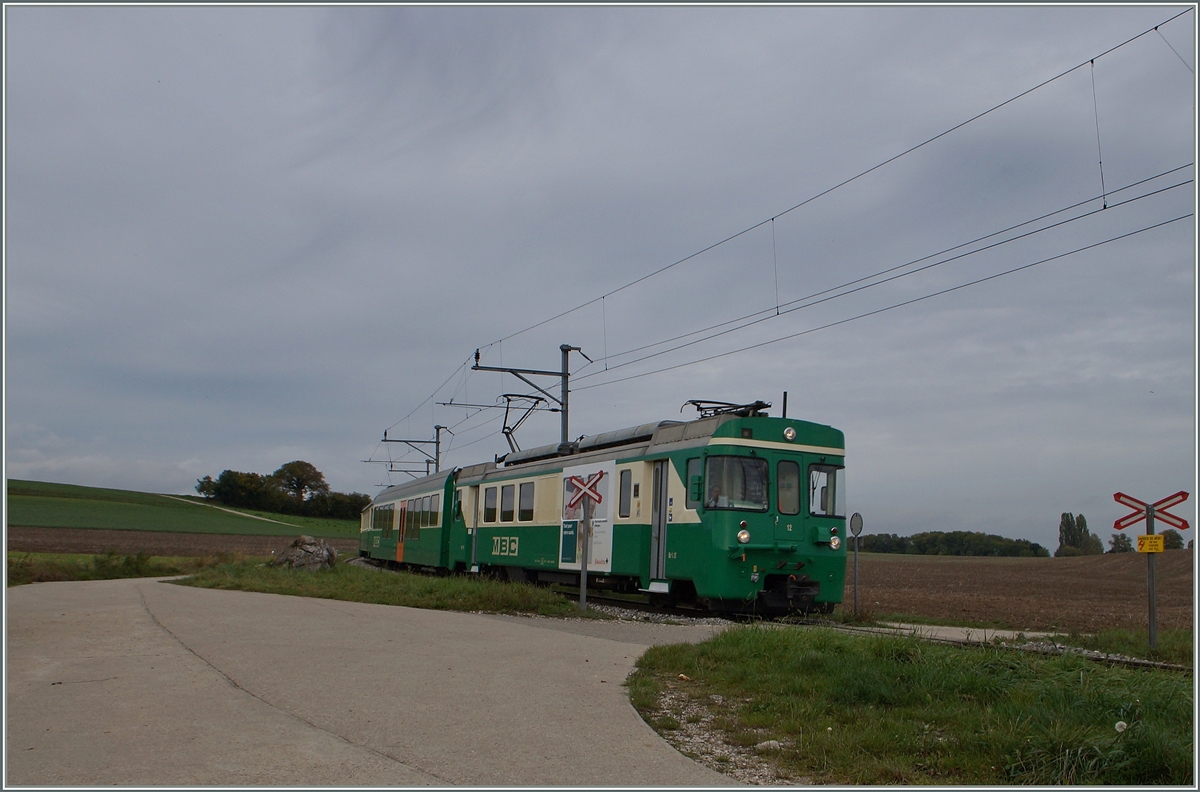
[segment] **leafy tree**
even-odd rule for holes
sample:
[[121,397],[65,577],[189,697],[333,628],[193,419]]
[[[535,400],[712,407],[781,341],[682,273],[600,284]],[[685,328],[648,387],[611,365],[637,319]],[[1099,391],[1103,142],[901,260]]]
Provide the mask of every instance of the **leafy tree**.
[[1172,529],[1165,529],[1162,533],[1165,550],[1183,549],[1184,545],[1182,536],[1179,531]]
[[340,493],[331,491],[322,473],[309,463],[302,461],[294,461],[283,465],[270,476],[226,470],[214,480],[210,475],[198,480],[196,490],[206,498],[216,500],[226,505],[265,511],[300,514],[310,516],[357,520],[361,512],[372,500],[369,496],[359,493]]
[[1086,520],[1082,514],[1077,517],[1069,513],[1062,513],[1059,528],[1060,544],[1054,555],[1058,557],[1101,554],[1104,552],[1102,543],[1099,537],[1088,531]]
[[304,502],[317,495],[323,495],[328,496],[330,489],[324,478],[323,474],[310,463],[298,460],[284,464],[271,475],[281,488],[290,495],[297,512],[303,511]]
[[1134,549],[1130,537],[1122,533],[1114,533],[1110,539],[1110,548],[1109,553],[1122,553],[1133,552]]
[[207,499],[214,499],[216,496],[216,483],[211,476],[206,476],[198,481],[196,488],[198,493]]

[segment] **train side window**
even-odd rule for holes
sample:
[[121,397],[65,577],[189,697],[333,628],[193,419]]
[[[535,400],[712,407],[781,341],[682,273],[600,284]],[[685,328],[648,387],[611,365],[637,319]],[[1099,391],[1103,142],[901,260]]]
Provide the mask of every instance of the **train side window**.
[[420,523],[421,527],[426,527],[430,525],[430,500],[429,496],[426,496],[421,499],[421,521]]
[[519,506],[518,521],[532,521],[534,516],[534,482],[528,482],[520,484],[519,495]]
[[405,530],[405,539],[415,539],[419,522],[419,515],[417,511],[417,505],[419,501],[413,499],[407,501],[407,522]]
[[439,526],[441,522],[439,518],[440,504],[440,495],[434,494],[430,500],[430,524],[433,526]]
[[497,487],[490,487],[485,489],[484,506],[483,520],[486,524],[496,522],[497,514]]
[[702,476],[702,460],[698,458],[687,460],[686,471],[686,475],[687,479],[685,485],[687,493],[686,508],[691,509],[699,508],[700,500],[693,497],[692,482],[695,477]]
[[797,515],[800,511],[800,470],[797,461],[785,460],[779,462],[777,466],[777,500],[779,512],[786,515]]
[[514,518],[515,485],[504,485],[501,489],[501,499],[500,522],[512,522]]
[[383,538],[391,538],[393,532],[392,530],[393,506],[389,504],[388,506],[380,507],[376,507],[373,514],[373,523],[372,527],[377,530],[381,530]]
[[622,470],[619,474],[619,516],[623,518],[628,518],[631,513],[632,470]]

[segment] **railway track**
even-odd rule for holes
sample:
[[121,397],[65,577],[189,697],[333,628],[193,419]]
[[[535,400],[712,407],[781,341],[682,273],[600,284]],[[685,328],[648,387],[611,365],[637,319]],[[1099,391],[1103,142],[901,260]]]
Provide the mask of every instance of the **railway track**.
[[[807,627],[823,627],[847,634],[870,635],[908,635],[932,642],[972,647],[995,645],[994,641],[971,637],[958,638],[921,635],[919,631],[893,627],[872,627],[840,624],[821,617],[803,618],[789,617],[785,620],[768,619],[758,616],[723,615],[692,608],[669,607],[623,597],[614,597],[599,591],[589,591],[587,599],[590,606],[595,605],[613,611],[612,615],[622,618],[622,612],[642,614],[641,621],[684,621],[698,623],[768,622],[784,626]],[[1013,650],[1050,656],[1073,654],[1098,663],[1123,667],[1169,671],[1191,675],[1193,671],[1192,667],[1121,655],[1111,654],[1064,645],[1051,640],[1023,642],[1002,641],[999,645]],[[556,593],[578,603],[578,590],[561,586],[554,586]],[[355,559],[359,563],[382,569],[388,568],[378,562],[367,559]],[[972,630],[964,632],[986,635],[984,631]]]
[[[984,640],[977,638],[922,635],[919,631],[893,627],[871,627],[840,624],[821,617],[805,618],[790,617],[786,620],[770,619],[754,616],[721,616],[694,609],[660,607],[628,600],[589,593],[588,602],[615,609],[656,615],[665,620],[677,619],[738,622],[759,621],[795,627],[822,627],[846,634],[869,635],[907,635],[931,642],[970,647],[998,645],[1013,650],[1049,656],[1076,655],[1095,662],[1113,666],[1169,671],[1191,675],[1194,670],[1187,666],[1073,647],[1050,640],[1024,642]],[[578,602],[578,594],[562,591],[563,595]],[[982,634],[982,631],[966,631]]]

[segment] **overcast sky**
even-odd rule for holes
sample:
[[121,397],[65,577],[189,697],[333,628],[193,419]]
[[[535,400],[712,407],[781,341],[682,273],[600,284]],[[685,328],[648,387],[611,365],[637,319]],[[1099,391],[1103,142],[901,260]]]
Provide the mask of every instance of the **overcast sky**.
[[[268,473],[293,458],[315,463],[335,490],[367,492],[408,477],[371,462],[404,454],[380,436],[432,439],[434,423],[451,427],[444,466],[473,464],[505,451],[500,411],[437,405],[449,401],[485,404],[529,388],[510,376],[468,371],[476,347],[486,364],[557,370],[560,343],[580,346],[594,364],[572,355],[571,436],[693,415],[687,399],[787,402],[789,415],[836,426],[846,434],[850,509],[864,514],[867,533],[973,529],[1055,545],[1060,512],[1082,513],[1107,543],[1118,490],[1151,501],[1196,485],[1195,14],[1184,6],[667,8],[27,7],[5,6],[5,455],[6,476],[180,494],[226,469]],[[638,362],[637,358],[681,343],[629,351],[753,314],[765,321]],[[558,415],[538,412],[516,434],[523,448],[558,441]],[[810,306],[802,299],[889,269],[908,276]],[[1079,65],[1058,79],[818,198],[813,197]],[[1021,271],[854,320],[879,310],[1043,260]],[[1075,221],[948,262],[949,257],[1075,217]],[[1076,204],[1076,208],[947,254],[936,254]],[[707,251],[628,288],[621,287],[700,251]],[[1194,499],[1175,511],[1194,522]]]

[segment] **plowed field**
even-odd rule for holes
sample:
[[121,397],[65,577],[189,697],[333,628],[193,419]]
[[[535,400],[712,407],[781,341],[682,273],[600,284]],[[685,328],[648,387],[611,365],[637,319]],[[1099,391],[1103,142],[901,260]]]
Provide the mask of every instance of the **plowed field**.
[[[891,614],[1002,625],[1029,630],[1058,629],[1090,632],[1108,627],[1145,628],[1147,619],[1146,555],[1133,553],[1071,558],[999,558],[935,557],[863,553],[859,558],[859,610],[873,614]],[[143,550],[158,556],[198,556],[231,553],[264,556],[284,549],[296,536],[257,536],[53,528],[25,528],[8,526],[7,549],[28,552],[117,553],[130,554]],[[1193,552],[1181,550],[1159,553],[1155,562],[1159,628],[1189,628],[1193,622]],[[344,557],[358,554],[355,539],[327,539]],[[844,608],[851,609],[853,601],[853,554],[848,560]]]
[[[1146,554],[1130,553],[1064,558],[989,558],[863,554],[859,558],[859,610],[875,614],[904,614],[940,619],[1003,624],[1018,629],[1036,630],[1053,628],[1089,632],[1107,628],[1146,628],[1148,614]],[[1184,549],[1156,554],[1157,613],[1159,628],[1185,628],[1193,624],[1193,552]],[[849,555],[844,607],[853,607],[853,554]]]

